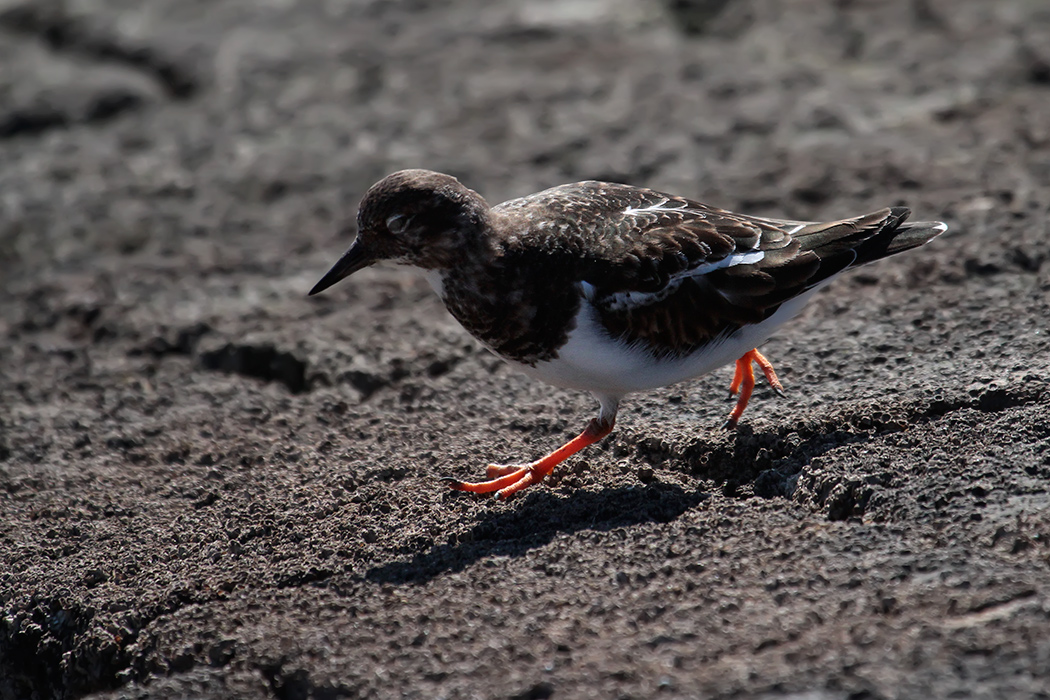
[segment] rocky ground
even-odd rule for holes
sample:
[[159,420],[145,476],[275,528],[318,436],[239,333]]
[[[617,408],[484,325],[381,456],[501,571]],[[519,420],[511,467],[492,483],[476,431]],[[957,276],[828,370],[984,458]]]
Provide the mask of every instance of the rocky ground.
[[[791,697],[795,698],[1050,697],[1050,7],[1042,0],[433,1],[3,0],[0,16],[0,698],[514,698]],[[644,184],[757,214],[798,218],[842,217],[901,203],[951,229],[927,247],[843,277],[817,296],[802,316],[765,345],[789,391],[781,400],[762,385],[737,434],[719,432],[731,370],[627,400],[616,433],[562,467],[548,483],[506,503],[447,491],[439,476],[480,477],[485,463],[535,457],[579,431],[596,410],[592,398],[531,383],[486,353],[448,316],[423,282],[394,269],[367,270],[319,298],[304,294],[352,240],[355,206],[367,185],[402,166],[450,171],[494,202],[571,180],[598,178]]]

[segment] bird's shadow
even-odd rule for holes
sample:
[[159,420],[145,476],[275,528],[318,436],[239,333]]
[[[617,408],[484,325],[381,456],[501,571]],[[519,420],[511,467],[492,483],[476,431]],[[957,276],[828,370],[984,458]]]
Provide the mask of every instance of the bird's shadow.
[[792,497],[796,482],[793,477],[814,459],[837,447],[869,441],[873,433],[840,429],[821,429],[813,426],[795,425],[756,433],[745,426],[729,440],[710,441],[702,438],[691,441],[679,449],[662,450],[658,444],[655,451],[646,450],[647,442],[640,443],[639,456],[647,459],[655,466],[665,466],[709,479],[721,484],[723,493],[729,496]]
[[644,486],[624,486],[596,492],[578,491],[565,496],[550,491],[538,490],[525,496],[521,504],[514,509],[487,513],[469,530],[448,543],[435,546],[410,558],[374,567],[365,573],[365,580],[392,584],[423,583],[443,574],[461,571],[480,560],[496,556],[519,557],[533,549],[544,546],[561,533],[574,533],[587,530],[606,531],[652,522],[670,522],[711,496],[701,489],[689,491],[676,484],[655,482]]
[[423,583],[443,574],[460,571],[483,559],[498,556],[517,557],[551,542],[558,534],[585,531],[608,531],[650,522],[667,523],[712,497],[706,489],[714,481],[726,496],[790,497],[796,481],[792,478],[806,463],[836,447],[869,440],[870,433],[837,429],[824,432],[816,428],[795,427],[756,433],[745,428],[728,440],[698,438],[677,449],[650,438],[628,438],[638,458],[661,468],[688,472],[698,478],[695,490],[677,484],[657,481],[644,485],[621,486],[596,492],[578,491],[565,495],[542,489],[527,494],[516,508],[485,513],[471,529],[445,543],[417,553],[410,558],[373,567],[364,574],[367,581],[392,584]]

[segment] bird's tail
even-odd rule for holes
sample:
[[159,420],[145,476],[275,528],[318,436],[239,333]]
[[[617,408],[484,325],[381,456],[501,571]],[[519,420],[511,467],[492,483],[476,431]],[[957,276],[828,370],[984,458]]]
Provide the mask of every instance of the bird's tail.
[[799,240],[802,249],[812,251],[821,260],[817,272],[809,279],[810,286],[815,286],[848,268],[858,267],[907,250],[921,246],[945,231],[948,227],[942,222],[905,222],[910,213],[910,209],[903,207],[892,207],[852,219],[835,222],[809,224],[792,235]]
[[850,267],[857,267],[923,245],[947,230],[947,226],[942,222],[904,222],[911,211],[903,207],[891,208],[886,224],[878,233],[854,248],[857,257]]

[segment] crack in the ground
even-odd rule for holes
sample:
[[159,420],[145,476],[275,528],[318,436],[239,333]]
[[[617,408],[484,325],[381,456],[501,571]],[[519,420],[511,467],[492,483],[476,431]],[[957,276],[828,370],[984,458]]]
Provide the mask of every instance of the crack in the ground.
[[[185,100],[193,97],[199,90],[199,80],[188,67],[165,55],[155,47],[138,43],[92,24],[84,18],[72,16],[58,3],[32,2],[21,4],[0,12],[0,30],[38,40],[55,53],[74,59],[85,59],[122,66],[147,77],[171,100]],[[47,104],[17,108],[0,117],[0,139],[38,135],[47,131],[80,123],[100,123],[141,108],[145,102],[142,96],[123,88],[112,88],[97,95],[84,106],[71,111]]]
[[76,644],[90,627],[95,611],[76,604],[67,604],[56,598],[34,598],[17,607],[5,600],[0,621],[0,691],[12,697],[33,697],[35,692],[42,697],[62,697],[70,691],[75,692],[87,683],[71,677],[66,663],[67,657],[73,655]]
[[729,0],[664,0],[667,10],[673,20],[675,27],[686,36],[693,38],[701,36],[707,33],[711,24],[726,8],[729,4]]
[[[220,639],[211,644],[197,643],[188,651],[157,661],[157,643],[146,631],[158,620],[192,607],[227,600],[224,593],[195,595],[193,591],[178,590],[143,612],[136,612],[121,623],[110,621],[103,625],[96,609],[55,596],[35,598],[19,602],[5,601],[0,616],[0,696],[68,698],[120,688],[132,681],[143,682],[154,676],[184,673],[203,663],[212,667],[225,666],[238,655],[237,643],[229,639]],[[315,684],[305,670],[286,670],[287,659],[275,662],[263,662],[258,667],[276,697],[291,700],[310,698],[339,698],[356,696],[356,691],[345,685]],[[312,569],[299,576],[290,576],[276,581],[276,587],[303,586],[326,581],[341,572]]]
[[[313,371],[309,362],[292,352],[280,349],[271,343],[242,343],[230,342],[204,349],[200,348],[202,339],[215,331],[207,323],[198,323],[174,329],[167,328],[129,350],[130,357],[151,357],[158,360],[170,356],[194,357],[200,368],[284,384],[293,395],[308,392],[319,386],[350,384],[359,394],[360,401],[365,402],[379,391],[397,386],[407,379],[437,379],[450,372],[468,357],[468,353],[438,355],[428,350],[410,358],[393,358],[384,363],[370,362],[362,358],[351,358],[350,367],[334,375],[323,370]],[[411,398],[413,388],[405,388],[405,398]]]
[[118,89],[112,89],[94,97],[78,114],[72,114],[67,110],[44,104],[15,109],[0,117],[0,140],[20,136],[35,136],[53,129],[64,128],[77,124],[94,124],[108,121],[125,112],[136,110],[145,103],[141,96],[131,91]]
[[[104,627],[97,622],[98,611],[92,607],[65,600],[60,596],[41,596],[18,602],[5,599],[0,617],[0,694],[16,697],[42,697],[67,698],[120,687],[127,683],[129,672],[135,672],[135,659],[145,658],[145,654],[131,655],[131,649],[142,632],[158,619],[191,606],[222,600],[222,596],[194,596],[190,591],[176,591],[145,611],[128,616],[123,623],[112,622]],[[147,675],[137,668],[139,677]]]
[[[993,414],[1021,406],[1044,402],[1050,395],[1047,383],[1032,374],[1023,383],[1007,386],[996,386],[964,393],[948,393],[912,400],[904,404],[903,410],[887,411],[875,404],[856,404],[837,409],[825,417],[785,424],[769,432],[752,433],[743,425],[732,439],[718,442],[699,437],[680,450],[662,441],[643,441],[638,443],[637,454],[651,463],[679,462],[693,471],[720,481],[753,480],[763,471],[784,460],[808,460],[838,446],[869,440],[874,436],[903,431],[918,423],[938,419],[952,412],[969,409]],[[750,464],[753,468],[741,476],[740,466]]]
[[466,355],[437,356],[432,353],[424,353],[410,363],[397,357],[391,360],[387,367],[370,366],[366,367],[355,367],[342,372],[335,378],[338,383],[348,383],[358,391],[362,402],[366,401],[379,391],[393,386],[410,377],[426,376],[433,379],[440,377],[451,371],[461,362],[466,359]]
[[104,32],[100,28],[89,26],[84,20],[69,15],[58,6],[34,2],[16,6],[0,14],[0,26],[10,32],[38,38],[57,52],[120,64],[136,70],[152,78],[170,98],[181,100],[192,98],[199,90],[198,80],[189,69],[162,54],[156,48],[145,45],[135,45],[126,38]]
[[236,344],[229,343],[217,349],[200,353],[199,362],[204,369],[238,374],[268,381],[276,381],[286,386],[291,393],[296,394],[307,391],[310,387],[306,374],[307,363],[291,353],[277,350],[274,346],[268,344],[260,345]]
[[[330,376],[323,372],[308,372],[309,363],[290,352],[282,351],[269,344],[227,343],[221,347],[201,352],[197,358],[200,366],[207,370],[226,372],[283,384],[294,394],[307,392],[319,385],[331,386]],[[385,369],[375,366],[354,368],[341,373],[336,381],[349,383],[359,392],[361,401],[366,401],[379,391],[396,385],[406,379],[425,377],[434,379],[450,371],[464,358],[460,357],[438,358],[425,354],[410,361],[394,358]],[[195,348],[178,339],[173,343],[162,339],[151,343],[151,348],[135,350],[140,354],[147,352],[159,356],[166,354],[192,354]],[[406,389],[407,394],[411,395],[411,389]]]
[[[660,440],[643,440],[636,443],[635,453],[653,464],[669,464],[723,483],[723,491],[730,496],[790,497],[796,489],[798,476],[804,467],[818,457],[838,447],[871,440],[878,436],[907,430],[917,424],[940,419],[949,414],[967,409],[996,414],[1020,406],[1042,403],[1050,399],[1050,385],[1036,375],[1028,375],[1020,382],[1005,386],[999,385],[914,399],[904,404],[903,410],[885,411],[876,404],[854,405],[841,408],[824,417],[783,425],[769,432],[751,433],[744,426],[732,439],[716,442],[701,437],[679,449]],[[813,505],[826,509],[831,520],[862,516],[879,478],[866,476],[810,484],[814,493]]]
[[287,670],[288,661],[285,657],[276,661],[262,665],[260,669],[275,697],[279,700],[335,700],[339,698],[355,697],[360,694],[351,687],[341,684],[337,685],[317,684],[310,680],[309,673],[304,669]]

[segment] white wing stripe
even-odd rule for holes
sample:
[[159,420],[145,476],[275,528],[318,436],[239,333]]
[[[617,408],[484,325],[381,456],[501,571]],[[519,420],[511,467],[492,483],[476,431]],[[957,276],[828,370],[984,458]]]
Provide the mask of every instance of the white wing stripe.
[[[655,292],[620,292],[610,295],[603,301],[602,305],[612,311],[616,311],[653,304],[665,298],[674,292],[684,280],[704,275],[718,269],[744,264],[754,264],[764,259],[764,251],[753,251],[746,253],[737,253],[717,261],[701,265],[669,277],[667,285]],[[581,288],[587,301],[593,301],[596,295],[595,287],[587,282],[581,282]]]
[[764,257],[764,252],[760,250],[753,250],[752,252],[741,254],[736,254],[728,256],[729,262],[727,266],[729,267],[741,264],[753,264],[761,261]]
[[630,206],[625,209],[623,213],[624,217],[630,217],[642,213],[646,213],[660,211],[665,211],[670,210],[664,206],[670,201],[664,197],[660,202],[637,208]]
[[685,213],[689,214],[696,218],[701,219],[707,218],[708,213],[702,210],[691,208],[687,203],[679,201],[675,201],[675,205],[671,206],[672,200],[665,198],[658,202],[639,207],[629,206],[624,209],[622,216],[628,218],[641,214],[662,212]]

